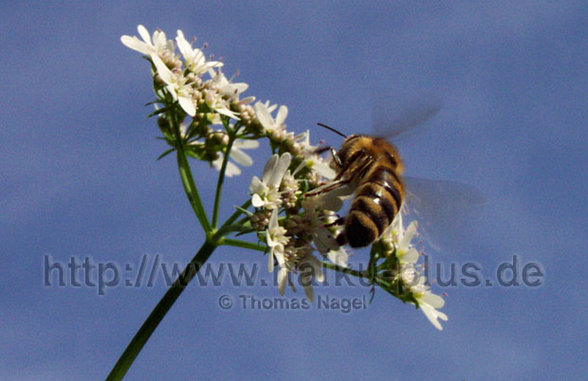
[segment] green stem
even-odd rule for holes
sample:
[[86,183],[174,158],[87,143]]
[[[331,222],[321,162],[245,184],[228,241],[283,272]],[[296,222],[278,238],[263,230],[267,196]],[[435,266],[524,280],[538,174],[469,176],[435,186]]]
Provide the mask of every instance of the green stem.
[[[223,160],[218,179],[216,190],[213,210],[212,221],[212,227],[217,228],[219,210],[220,208],[220,201],[223,183],[224,181],[226,169],[229,161],[230,152],[235,139],[236,134],[232,134],[229,132],[229,142],[226,149]],[[223,117],[223,123],[225,123],[225,119]],[[231,131],[228,127],[227,131]]]
[[337,271],[341,272],[361,278],[369,278],[365,271],[354,270],[349,268],[344,267],[331,263],[323,261],[322,260],[322,265],[326,268]]
[[224,245],[237,247],[255,250],[263,252],[267,251],[267,247],[262,245],[257,244],[245,241],[237,240],[235,239],[225,238],[221,240],[221,244]]
[[124,351],[108,376],[106,380],[121,380],[125,375],[141,350],[159,324],[173,305],[176,300],[187,286],[210,256],[218,244],[207,240],[193,258],[180,275],[168,290],[150,314]]
[[227,226],[232,224],[240,215],[244,213],[243,210],[247,210],[251,205],[251,199],[249,199],[245,202],[239,207],[242,210],[237,209],[234,213],[235,214],[231,215],[223,225],[223,226]]
[[219,229],[217,234],[224,235],[224,233],[231,231],[231,226],[237,219],[240,215],[244,213],[242,210],[246,210],[251,205],[251,201],[250,199],[241,205],[240,209],[237,209],[227,220]]
[[211,227],[206,215],[205,211],[196,186],[187,159],[184,149],[184,143],[179,130],[179,126],[174,123],[174,128],[176,136],[177,146],[177,155],[178,167],[183,186],[190,203],[201,225],[208,236],[211,231]]

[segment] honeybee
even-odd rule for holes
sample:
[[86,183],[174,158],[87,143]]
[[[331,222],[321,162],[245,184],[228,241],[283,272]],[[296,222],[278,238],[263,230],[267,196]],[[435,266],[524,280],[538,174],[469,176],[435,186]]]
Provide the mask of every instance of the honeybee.
[[[331,150],[336,169],[338,173],[333,182],[323,187],[310,192],[309,196],[325,193],[347,185],[355,190],[353,200],[348,215],[340,222],[344,222],[344,231],[336,238],[339,245],[349,244],[353,248],[368,246],[378,238],[392,222],[400,210],[404,200],[403,164],[396,147],[382,138],[365,135],[352,135],[346,138],[339,151]],[[323,127],[334,130],[328,126],[319,123]]]
[[[474,188],[466,185],[447,181],[438,181],[403,177],[404,164],[395,145],[381,137],[359,134],[347,136],[331,127],[319,122],[319,126],[326,128],[346,138],[338,151],[329,146],[320,151],[331,150],[332,164],[337,171],[336,177],[330,182],[310,192],[307,196],[313,196],[336,190],[342,187],[349,187],[353,195],[349,213],[335,223],[344,225],[344,229],[336,238],[338,245],[349,244],[353,249],[368,246],[378,239],[393,221],[403,207],[406,197],[419,203],[422,197],[415,195],[413,189],[425,194],[428,189],[433,190],[433,206],[435,214],[446,207],[439,198],[451,195],[453,204],[480,204],[485,202],[483,195]],[[404,111],[400,119],[394,121],[394,127],[388,130],[388,136],[393,137],[405,132],[420,124],[437,113],[440,108],[440,102],[436,100]],[[406,181],[412,184],[406,189]],[[432,247],[436,245],[430,240]]]
[[[355,190],[349,213],[344,219],[344,230],[337,238],[338,245],[343,245],[347,243],[354,248],[368,246],[376,240],[392,222],[399,212],[404,200],[403,164],[396,147],[382,138],[365,135],[351,135],[345,139],[340,150],[336,152],[332,150],[333,159],[338,173],[332,183],[309,193],[310,196],[331,191],[344,186],[349,186]],[[321,126],[331,129],[330,127],[320,124]]]

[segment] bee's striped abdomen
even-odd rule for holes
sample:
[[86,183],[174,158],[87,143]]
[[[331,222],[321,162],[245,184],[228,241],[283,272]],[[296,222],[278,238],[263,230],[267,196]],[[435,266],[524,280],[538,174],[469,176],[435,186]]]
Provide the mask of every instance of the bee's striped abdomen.
[[345,222],[345,232],[347,241],[351,247],[362,247],[368,245],[377,239],[392,222],[399,211],[403,198],[403,186],[399,177],[394,170],[385,166],[377,166],[366,176],[366,180],[360,185]]

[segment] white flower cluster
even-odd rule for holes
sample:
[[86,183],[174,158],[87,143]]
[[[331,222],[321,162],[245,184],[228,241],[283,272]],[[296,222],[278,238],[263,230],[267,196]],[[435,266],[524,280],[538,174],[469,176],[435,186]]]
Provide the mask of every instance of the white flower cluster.
[[[239,98],[249,85],[242,83],[233,83],[225,77],[220,68],[224,65],[217,61],[207,60],[201,50],[193,47],[178,29],[175,40],[167,40],[165,33],[158,30],[151,36],[144,26],[139,25],[138,30],[140,37],[122,36],[121,40],[124,45],[143,54],[152,64],[155,86],[159,101],[164,105],[176,104],[193,120],[181,124],[181,135],[191,156],[210,162],[217,169],[221,167],[229,142],[227,128],[213,130],[209,125],[221,125],[224,118],[238,122],[238,138],[231,146],[230,158],[240,165],[247,166],[252,165],[252,160],[242,149],[257,148],[259,138],[267,137],[274,152],[281,153],[272,156],[266,165],[261,179],[254,177],[250,186],[255,213],[251,218],[251,225],[259,232],[263,233],[270,252],[269,259],[271,272],[276,260],[279,266],[279,290],[283,293],[290,273],[295,272],[302,278],[307,296],[313,299],[311,279],[322,280],[321,262],[312,254],[317,251],[342,266],[346,265],[347,255],[333,237],[337,234],[337,226],[329,229],[324,226],[334,219],[334,211],[342,205],[336,198],[320,197],[304,200],[303,191],[317,186],[326,179],[332,179],[336,174],[324,159],[316,153],[318,147],[311,145],[308,131],[297,135],[287,130],[285,120],[288,114],[287,107],[259,101],[252,105],[255,97]],[[160,121],[160,127],[169,141],[173,143],[172,134],[167,133],[170,125],[165,119]],[[240,174],[240,169],[233,163],[229,161],[225,174],[229,176]]]
[[[288,109],[282,105],[278,119],[273,121],[270,114],[275,106],[259,102],[253,107],[254,97],[239,98],[248,87],[247,83],[234,83],[226,77],[220,69],[224,63],[217,61],[207,60],[202,50],[193,47],[186,39],[182,31],[178,30],[175,40],[168,40],[164,32],[157,29],[151,36],[144,26],[138,25],[138,32],[141,37],[123,35],[120,41],[126,46],[141,53],[151,62],[158,103],[165,107],[176,103],[186,115],[193,119],[189,122],[182,123],[182,138],[187,141],[190,155],[196,158],[210,162],[215,168],[220,169],[229,141],[228,132],[222,118],[239,122],[238,139],[233,143],[230,153],[230,158],[242,166],[250,166],[253,160],[242,150],[256,148],[260,144],[253,139],[275,132],[279,132],[282,126],[279,118],[285,118]],[[165,138],[173,145],[173,140],[169,131],[169,123],[164,120],[159,123]],[[230,177],[242,173],[235,163],[229,162],[225,174]],[[212,129],[210,125],[223,125],[223,128]],[[176,47],[180,53],[176,55]],[[271,123],[271,127],[264,127]],[[257,112],[261,113],[258,119]]]
[[[278,279],[279,291],[283,295],[287,282],[294,289],[289,273],[297,273],[309,299],[313,300],[312,280],[323,281],[322,263],[312,254],[316,251],[336,264],[343,267],[347,266],[347,254],[344,248],[340,247],[334,237],[338,234],[341,226],[326,227],[337,218],[334,213],[343,203],[333,195],[329,195],[305,198],[300,186],[323,177],[317,172],[318,168],[329,168],[325,162],[316,158],[309,159],[307,155],[293,156],[289,151],[280,155],[274,154],[267,162],[261,179],[253,177],[250,186],[252,204],[257,210],[251,219],[253,227],[265,234],[265,240],[270,251],[269,256],[268,271],[273,272],[275,262],[279,265]],[[292,172],[289,168],[295,160],[298,164]],[[311,150],[302,149],[298,152],[311,152]],[[295,144],[295,139],[289,142]]]
[[[234,83],[221,72],[222,62],[207,59],[201,49],[192,47],[179,29],[174,40],[167,40],[165,33],[157,29],[151,36],[143,25],[138,25],[139,37],[121,36],[124,45],[143,54],[151,62],[158,109],[154,114],[159,115],[158,123],[166,141],[173,147],[177,147],[178,138],[189,156],[209,162],[214,168],[221,169],[227,151],[234,162],[226,161],[225,175],[230,177],[242,173],[237,165],[250,166],[254,161],[242,150],[258,148],[260,138],[268,138],[274,153],[265,166],[261,179],[255,176],[250,183],[251,204],[255,209],[249,218],[250,227],[267,246],[269,253],[268,269],[272,273],[277,262],[279,290],[283,295],[287,283],[294,289],[290,274],[298,274],[308,299],[313,300],[312,280],[323,281],[322,262],[315,256],[314,251],[341,268],[347,267],[348,254],[335,240],[343,226],[333,223],[339,217],[335,214],[342,206],[342,192],[331,192],[311,197],[304,196],[307,192],[333,179],[337,175],[327,160],[317,154],[318,147],[311,145],[308,131],[297,135],[288,131],[285,122],[288,112],[287,107],[258,101],[253,97],[239,98],[249,86],[245,83]],[[381,239],[384,254],[400,271],[394,270],[392,282],[385,289],[402,299],[418,305],[435,327],[442,329],[438,319],[447,320],[447,316],[436,310],[444,305],[443,299],[431,293],[425,283],[425,279],[417,269],[418,253],[410,243],[417,229],[415,221],[404,230],[400,213]],[[392,286],[402,286],[402,293],[392,291]]]
[[[257,230],[265,230],[265,240],[270,251],[268,267],[269,271],[273,271],[276,261],[279,267],[278,278],[279,291],[283,295],[286,283],[294,287],[289,277],[291,273],[298,273],[308,298],[313,299],[312,279],[322,282],[324,278],[320,261],[312,254],[316,251],[336,265],[346,268],[348,255],[344,248],[339,246],[335,238],[341,231],[341,226],[331,224],[336,218],[335,212],[343,205],[336,192],[330,192],[320,196],[304,198],[300,190],[300,185],[304,178],[298,176],[301,167],[311,162],[309,158],[315,150],[308,149],[301,152],[308,152],[307,156],[302,155],[302,163],[291,173],[289,169],[293,160],[289,151],[280,155],[274,153],[265,166],[262,178],[254,177],[250,183],[251,201],[257,212],[251,217]],[[391,292],[403,300],[416,304],[435,327],[442,330],[439,320],[448,320],[447,315],[437,310],[443,307],[444,301],[441,297],[432,293],[427,285],[418,262],[420,255],[412,243],[417,231],[417,222],[414,221],[404,228],[400,212],[381,238],[382,254],[390,262],[393,276],[388,290],[403,290]],[[314,158],[319,164],[313,172],[327,164],[319,158]]]
[[[247,84],[230,84],[220,71],[210,73],[210,69],[223,67],[223,63],[216,61],[207,61],[200,49],[192,48],[191,44],[186,40],[182,31],[178,29],[175,41],[167,40],[164,31],[156,30],[151,38],[145,26],[139,25],[137,30],[143,41],[135,36],[122,36],[121,40],[124,45],[145,55],[153,64],[160,79],[163,83],[168,92],[189,116],[195,117],[199,102],[206,102],[211,110],[220,115],[225,115],[232,118],[237,118],[236,112],[231,111],[230,104],[226,99],[214,96],[213,92],[206,93],[206,89],[228,92],[236,96],[247,88]],[[202,76],[206,73],[210,74],[209,86],[205,86],[202,82]],[[175,53],[176,45],[183,57],[184,61]]]
[[444,306],[444,300],[438,295],[432,293],[426,283],[426,277],[422,275],[422,270],[417,263],[420,256],[417,250],[411,242],[415,236],[417,228],[417,221],[411,222],[405,230],[402,221],[402,213],[399,213],[387,231],[383,234],[382,241],[387,250],[385,250],[385,255],[394,255],[399,268],[394,277],[395,284],[394,288],[403,290],[405,295],[409,295],[409,300],[418,306],[428,319],[437,329],[443,330],[439,319],[446,321],[448,320],[447,315],[437,310]]
[[[318,147],[310,144],[309,131],[296,135],[288,131],[284,122],[288,112],[287,107],[258,102],[254,106],[255,114],[262,128],[263,133],[268,137],[272,146],[279,154],[274,154],[265,165],[261,180],[255,175],[250,184],[251,202],[256,211],[251,220],[252,226],[265,235],[265,240],[270,252],[269,257],[268,270],[272,273],[276,261],[279,267],[278,276],[279,293],[284,294],[286,283],[295,290],[290,274],[298,274],[308,299],[312,301],[314,295],[312,285],[313,279],[319,282],[324,280],[321,261],[314,256],[315,251],[337,265],[343,267],[347,266],[348,255],[344,248],[339,246],[335,238],[341,230],[341,226],[327,226],[336,220],[335,211],[341,208],[342,203],[335,193],[307,198],[303,197],[305,192],[335,177],[336,173],[325,159],[316,154]],[[277,116],[271,116],[277,108]]]

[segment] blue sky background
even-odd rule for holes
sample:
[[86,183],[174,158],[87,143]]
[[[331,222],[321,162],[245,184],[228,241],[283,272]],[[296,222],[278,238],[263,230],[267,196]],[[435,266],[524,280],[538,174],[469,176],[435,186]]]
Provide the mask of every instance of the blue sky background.
[[[289,106],[288,128],[339,145],[339,137],[313,127],[320,120],[348,133],[371,132],[372,91],[383,88],[393,94],[435,93],[442,98],[443,107],[417,142],[401,147],[409,174],[460,181],[481,188],[489,200],[478,221],[452,252],[434,254],[433,260],[442,264],[476,262],[486,278],[494,279],[497,266],[518,254],[521,263],[537,262],[545,272],[542,287],[463,287],[433,288],[448,295],[444,311],[450,316],[441,333],[434,329],[420,312],[379,291],[369,308],[349,313],[311,309],[307,311],[250,311],[239,307],[238,295],[279,296],[275,287],[234,287],[226,280],[221,287],[190,285],[169,313],[131,368],[127,379],[202,378],[244,379],[260,377],[346,379],[356,378],[486,380],[577,379],[585,372],[587,333],[587,172],[588,6],[580,1],[439,2],[370,2],[359,6],[351,2],[129,2],[26,2],[0,5],[1,82],[0,219],[0,311],[0,379],[103,379],[166,289],[161,274],[153,287],[125,287],[124,280],[133,279],[137,271],[121,272],[121,285],[100,296],[96,287],[55,286],[44,287],[43,256],[66,263],[71,257],[138,268],[142,257],[186,264],[204,238],[183,194],[173,158],[154,160],[165,148],[144,104],[153,99],[147,63],[120,43],[121,34],[135,35],[137,23],[151,30],[160,27],[172,38],[177,28],[211,45],[206,51],[224,59],[226,75],[241,71],[238,80],[251,84],[247,94]],[[227,182],[224,214],[245,199],[250,177],[261,172],[269,150],[262,147],[254,153],[255,166]],[[265,256],[224,247],[214,253],[210,263],[258,263],[261,278],[268,279]],[[369,291],[362,287],[317,287],[317,294],[362,298]],[[201,182],[217,174],[197,162],[193,169]],[[219,309],[218,300],[224,293],[236,299],[230,311]],[[210,206],[212,187],[203,187],[203,199]],[[353,263],[362,263],[366,253],[357,253]],[[303,298],[302,290],[287,297]]]

